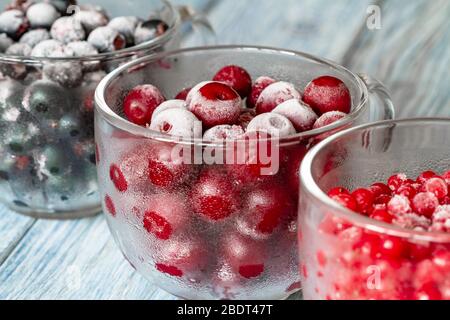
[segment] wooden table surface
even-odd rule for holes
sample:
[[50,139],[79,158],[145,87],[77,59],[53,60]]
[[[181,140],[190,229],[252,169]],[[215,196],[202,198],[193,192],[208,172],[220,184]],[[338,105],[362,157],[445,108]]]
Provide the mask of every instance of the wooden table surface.
[[[353,0],[241,0],[185,0],[184,2],[203,12],[210,20],[216,31],[219,44],[254,44],[280,47],[304,51],[333,60],[357,72],[365,72],[384,82],[391,90],[398,118],[425,116],[450,116],[450,0],[387,0],[383,1]],[[0,299],[176,299],[169,294],[158,289],[134,271],[122,257],[111,237],[103,216],[75,221],[51,221],[31,219],[14,213],[0,205]],[[369,28],[367,22],[374,2],[381,10],[381,29]]]

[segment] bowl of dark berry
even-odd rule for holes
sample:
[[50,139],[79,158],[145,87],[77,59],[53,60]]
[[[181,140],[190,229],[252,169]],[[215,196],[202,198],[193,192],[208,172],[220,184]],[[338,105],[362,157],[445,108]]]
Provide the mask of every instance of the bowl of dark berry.
[[339,133],[316,146],[304,159],[300,170],[302,191],[299,214],[299,245],[302,264],[300,269],[303,277],[303,295],[307,299],[355,300],[450,300],[450,143],[448,137],[450,126],[450,119],[411,119],[413,120],[387,121],[347,130]]
[[[99,81],[110,71],[119,65],[137,57],[179,46],[179,38],[182,21],[180,14],[166,1],[133,1],[126,4],[113,4],[103,1],[110,11],[101,8],[102,1],[92,1],[88,4],[77,5],[75,1],[50,0],[46,1],[14,1],[0,15],[0,201],[16,211],[37,217],[54,218],[76,218],[98,213],[101,206],[96,178],[94,133],[93,126],[94,92]],[[190,12],[185,9],[183,15],[188,21]]]
[[[105,214],[114,237],[127,260],[141,273],[160,287],[177,296],[190,299],[282,299],[299,290],[296,233],[298,194],[298,167],[309,147],[332,133],[354,124],[392,116],[392,107],[383,87],[379,84],[368,87],[362,79],[343,68],[328,62],[300,53],[267,48],[234,46],[187,49],[143,58],[123,66],[109,74],[100,84],[96,92],[96,141],[98,149],[98,173]],[[369,91],[386,103],[368,105]]]

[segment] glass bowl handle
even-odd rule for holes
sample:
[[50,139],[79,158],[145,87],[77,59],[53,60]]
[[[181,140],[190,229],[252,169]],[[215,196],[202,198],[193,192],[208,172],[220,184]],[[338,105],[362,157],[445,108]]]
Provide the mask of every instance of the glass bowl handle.
[[[371,98],[370,105],[371,105],[370,118],[371,121],[384,120],[391,120],[395,118],[395,111],[393,102],[390,94],[388,90],[381,82],[366,74],[357,74],[366,85],[370,94]],[[376,106],[374,106],[373,100],[376,100]],[[376,99],[372,99],[373,96]]]
[[216,44],[217,40],[216,34],[211,24],[207,18],[203,14],[199,13],[194,9],[190,6],[185,5],[181,5],[176,7],[179,13],[183,27],[182,28],[182,32],[186,34],[193,30],[194,32],[194,36],[189,35],[184,42],[189,44],[189,46],[204,45],[212,45]]

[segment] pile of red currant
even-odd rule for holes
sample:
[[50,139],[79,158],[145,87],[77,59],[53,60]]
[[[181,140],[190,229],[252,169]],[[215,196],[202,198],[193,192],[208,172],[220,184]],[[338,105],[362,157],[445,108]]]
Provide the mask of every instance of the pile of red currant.
[[[305,141],[280,147],[280,169],[269,176],[261,174],[262,163],[252,163],[247,154],[245,163],[191,165],[174,159],[172,151],[177,145],[175,138],[173,143],[153,141],[140,142],[112,160],[103,160],[100,147],[100,166],[109,171],[110,179],[106,188],[105,205],[112,223],[124,218],[133,221],[133,234],[143,233],[152,242],[154,250],[151,260],[129,258],[136,267],[144,261],[152,264],[156,272],[173,279],[196,279],[196,283],[211,286],[222,293],[232,291],[240,286],[248,287],[249,283],[265,283],[268,287],[281,289],[282,295],[298,289],[296,229],[298,194],[298,168],[309,146]],[[258,78],[253,84],[248,72],[240,67],[231,65],[223,68],[209,81],[205,81],[181,92],[172,100],[167,100],[158,88],[150,84],[138,85],[126,94],[123,104],[123,113],[129,121],[156,131],[184,138],[202,138],[209,141],[233,140],[256,132],[255,140],[262,131],[284,137],[321,127],[345,116],[352,109],[349,89],[338,79],[327,76],[313,80],[301,94],[292,83],[274,80],[266,76]],[[121,238],[131,238],[129,233]]]
[[[450,245],[446,243],[442,244],[384,235],[355,226],[350,222],[328,214],[319,226],[319,246],[312,267],[315,271],[313,275],[304,267],[304,274],[307,278],[311,276],[316,278],[316,293],[324,298],[333,299],[393,299],[397,300],[424,299],[450,299]],[[328,195],[344,207],[376,220],[410,230],[425,232],[450,232],[450,171],[440,175],[430,171],[425,171],[413,180],[402,174],[397,174],[389,178],[386,184],[377,182],[368,188],[363,188],[350,192],[346,188],[338,187],[329,191]]]

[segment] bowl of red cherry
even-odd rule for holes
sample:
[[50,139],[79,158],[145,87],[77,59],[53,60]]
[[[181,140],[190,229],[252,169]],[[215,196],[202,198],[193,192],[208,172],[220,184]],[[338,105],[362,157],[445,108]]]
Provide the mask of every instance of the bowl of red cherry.
[[[36,217],[53,218],[75,218],[100,213],[100,201],[96,176],[93,120],[94,94],[96,86],[105,75],[119,65],[137,57],[179,46],[179,37],[183,19],[188,20],[191,12],[183,10],[183,18],[168,1],[135,1],[119,4],[99,0],[77,5],[74,0],[18,1],[10,3],[0,15],[0,201],[16,211]],[[109,11],[102,8],[102,3]]]
[[304,159],[300,170],[302,191],[299,215],[299,250],[302,263],[300,270],[303,278],[303,295],[307,299],[352,300],[450,300],[450,144],[448,137],[450,126],[450,119],[411,119],[413,120],[386,121],[347,130],[339,133],[316,146]]
[[[98,173],[105,214],[114,237],[127,260],[141,273],[167,291],[182,298],[197,299],[282,299],[299,290],[296,231],[299,185],[297,172],[301,161],[310,147],[332,133],[357,123],[392,117],[392,106],[384,88],[377,82],[365,80],[345,69],[331,63],[302,53],[259,47],[223,46],[187,49],[143,58],[116,69],[101,82],[96,91],[96,118],[95,125],[98,156]],[[383,104],[368,103],[370,92]]]

